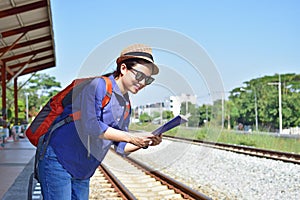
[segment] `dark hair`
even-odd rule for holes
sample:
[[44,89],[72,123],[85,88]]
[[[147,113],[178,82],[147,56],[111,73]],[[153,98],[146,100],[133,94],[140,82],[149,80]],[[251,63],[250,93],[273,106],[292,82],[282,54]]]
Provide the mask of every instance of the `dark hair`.
[[109,77],[107,76],[113,75],[114,77],[115,78],[119,76],[120,76],[121,72],[121,65],[123,62],[126,66],[128,70],[132,69],[134,65],[139,64],[143,64],[147,63],[148,64],[152,64],[151,62],[143,59],[133,58],[125,60],[124,61],[118,64],[116,70],[113,72],[108,73],[103,75],[104,76]]

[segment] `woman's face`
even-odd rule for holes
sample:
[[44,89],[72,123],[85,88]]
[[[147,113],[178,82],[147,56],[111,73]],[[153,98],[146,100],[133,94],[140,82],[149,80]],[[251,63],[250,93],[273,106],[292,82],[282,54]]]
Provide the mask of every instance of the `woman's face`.
[[146,63],[142,64],[138,64],[140,63],[136,64],[135,64],[132,69],[127,69],[126,65],[125,64],[121,64],[125,66],[126,67],[121,66],[121,71],[123,75],[121,79],[122,79],[122,83],[124,91],[124,93],[128,92],[129,91],[134,94],[138,93],[139,91],[147,85],[146,82],[146,78],[148,82],[149,81],[152,79],[151,75],[152,71],[152,67],[151,65]]

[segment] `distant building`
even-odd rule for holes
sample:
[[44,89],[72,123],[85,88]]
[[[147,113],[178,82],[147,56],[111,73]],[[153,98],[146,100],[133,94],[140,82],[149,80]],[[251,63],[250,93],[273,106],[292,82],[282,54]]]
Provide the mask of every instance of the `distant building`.
[[170,96],[169,99],[168,99],[163,102],[158,102],[150,104],[142,105],[139,106],[135,108],[134,118],[138,119],[139,117],[142,113],[146,113],[150,116],[154,116],[152,115],[156,112],[160,113],[167,110],[171,111],[174,115],[175,116],[180,114],[180,112],[181,104],[186,102],[188,103],[189,102],[193,104],[196,104],[197,100],[195,99],[197,99],[195,95],[183,94],[179,95],[181,96]]
[[166,110],[164,102],[158,102],[157,103],[147,104],[145,105],[141,105],[135,108],[135,115],[139,115],[138,116],[142,114],[142,113],[146,113],[150,116],[154,115],[152,114],[156,112],[161,112],[162,110]]
[[186,102],[186,103],[190,102],[191,104],[195,104],[197,103],[197,99],[195,95],[186,94],[182,94],[179,96],[170,96],[170,111],[172,111],[174,115],[175,116],[180,114],[180,112],[181,104]]

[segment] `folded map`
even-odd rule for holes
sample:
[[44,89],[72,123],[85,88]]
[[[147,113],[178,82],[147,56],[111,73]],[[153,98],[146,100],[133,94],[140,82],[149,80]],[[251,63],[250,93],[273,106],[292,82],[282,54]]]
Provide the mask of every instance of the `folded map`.
[[152,132],[152,134],[156,135],[160,135],[165,132],[175,127],[180,125],[181,124],[186,123],[188,120],[185,116],[181,115],[179,115],[175,117],[169,121]]

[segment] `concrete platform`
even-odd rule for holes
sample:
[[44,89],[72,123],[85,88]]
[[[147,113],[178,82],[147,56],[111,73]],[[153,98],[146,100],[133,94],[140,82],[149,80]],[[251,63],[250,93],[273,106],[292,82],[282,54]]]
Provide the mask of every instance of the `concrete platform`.
[[16,200],[21,199],[27,199],[27,195],[28,183],[30,175],[33,171],[34,158],[35,152],[35,147],[26,139],[21,139],[17,142],[6,142],[4,149],[0,150],[0,175],[1,179],[0,184],[0,199],[12,199]]

